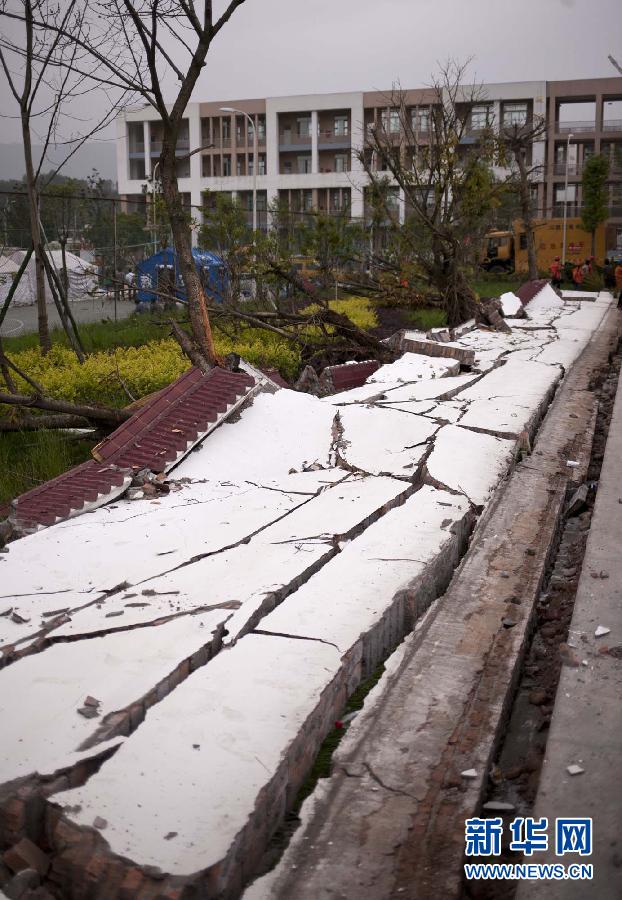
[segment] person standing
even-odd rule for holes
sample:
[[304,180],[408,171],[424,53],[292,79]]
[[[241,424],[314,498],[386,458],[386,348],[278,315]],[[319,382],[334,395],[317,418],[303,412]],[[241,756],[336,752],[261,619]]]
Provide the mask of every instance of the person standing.
[[552,286],[557,289],[560,289],[562,284],[562,268],[560,258],[556,256],[550,268]]
[[603,271],[604,285],[605,289],[612,291],[615,290],[616,285],[615,274],[615,265],[608,257],[604,261],[604,267]]
[[616,266],[615,271],[615,284],[618,297],[618,307],[620,307],[622,299],[622,260],[619,260]]

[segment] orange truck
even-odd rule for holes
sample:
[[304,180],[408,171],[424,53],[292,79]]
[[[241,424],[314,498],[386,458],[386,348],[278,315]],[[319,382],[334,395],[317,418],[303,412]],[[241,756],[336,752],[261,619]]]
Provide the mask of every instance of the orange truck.
[[[491,231],[484,237],[480,261],[481,267],[493,273],[518,272],[526,272],[528,268],[526,236],[521,221],[515,220],[512,231]],[[536,220],[535,227],[536,253],[539,270],[547,272],[555,258],[563,256],[563,219],[555,218],[544,220]],[[581,220],[577,218],[568,218],[566,228],[566,261],[576,264],[592,255],[592,236],[581,227]],[[605,228],[602,224],[596,231],[594,256],[601,265],[605,257]]]

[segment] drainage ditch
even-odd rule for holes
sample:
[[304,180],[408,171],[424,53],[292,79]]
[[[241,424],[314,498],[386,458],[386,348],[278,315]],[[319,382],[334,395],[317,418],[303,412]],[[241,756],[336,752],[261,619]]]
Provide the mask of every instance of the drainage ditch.
[[[532,635],[503,739],[490,772],[487,792],[481,802],[495,804],[494,808],[484,809],[483,815],[515,817],[531,815],[537,793],[558,683],[564,665],[583,666],[580,643],[568,636],[593,510],[622,363],[622,341],[609,359],[609,364],[594,375],[590,385],[598,400],[598,411],[587,479],[580,489],[569,496],[558,539],[558,546],[537,603]],[[466,900],[509,900],[516,895],[518,881],[473,881],[464,884],[462,897]],[[515,864],[521,861],[521,854],[512,852],[505,845],[501,856],[489,861]]]

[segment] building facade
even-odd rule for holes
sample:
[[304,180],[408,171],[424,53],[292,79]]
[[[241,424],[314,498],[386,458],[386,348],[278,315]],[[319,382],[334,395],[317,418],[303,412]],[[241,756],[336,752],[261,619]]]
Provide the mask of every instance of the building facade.
[[[350,92],[189,104],[178,143],[178,183],[185,202],[195,221],[200,222],[204,205],[214,201],[215,194],[225,193],[237,199],[251,222],[253,186],[257,191],[258,226],[268,226],[268,209],[277,199],[295,214],[317,210],[332,214],[348,210],[353,219],[365,217],[365,188],[368,181],[360,156],[367,151],[365,138],[369,128],[379,125],[399,138],[400,117],[389,92]],[[593,153],[604,153],[609,159],[607,246],[622,248],[622,79],[616,78],[554,82],[537,81],[483,85],[475,103],[469,90],[455,96],[456,105],[463,104],[467,115],[463,145],[476,144],[484,130],[546,118],[547,132],[532,147],[534,206],[541,219],[563,215],[564,205],[569,216],[580,215],[582,168]],[[161,147],[161,124],[151,107],[123,111],[117,121],[117,164],[119,192],[129,209],[150,200]],[[412,89],[404,94],[418,142],[425,142],[437,94],[433,89]],[[396,214],[405,219],[404,197],[395,189]],[[257,136],[257,170],[254,174],[254,130]],[[371,167],[381,164],[370,157]]]

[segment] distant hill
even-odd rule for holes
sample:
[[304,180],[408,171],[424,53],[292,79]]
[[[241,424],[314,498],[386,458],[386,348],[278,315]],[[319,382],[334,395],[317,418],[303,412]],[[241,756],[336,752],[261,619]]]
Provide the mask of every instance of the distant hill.
[[[108,142],[86,142],[74,155],[62,169],[62,174],[76,178],[84,178],[91,174],[92,169],[96,169],[102,177],[116,181],[116,147],[114,141]],[[0,180],[20,179],[24,174],[23,146],[19,143],[0,144]],[[64,147],[62,151],[48,153],[48,161],[44,167],[45,171],[50,171],[54,163],[63,157]],[[33,144],[33,154],[38,162],[42,152],[42,146]]]

